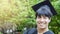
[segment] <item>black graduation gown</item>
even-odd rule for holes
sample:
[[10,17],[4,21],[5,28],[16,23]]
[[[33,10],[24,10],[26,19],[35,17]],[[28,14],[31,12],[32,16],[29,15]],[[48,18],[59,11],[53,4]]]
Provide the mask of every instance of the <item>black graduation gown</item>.
[[[22,34],[37,34],[37,29],[35,28],[31,28],[33,29],[29,29]],[[53,32],[49,30],[50,31],[48,31],[43,34],[55,34]]]

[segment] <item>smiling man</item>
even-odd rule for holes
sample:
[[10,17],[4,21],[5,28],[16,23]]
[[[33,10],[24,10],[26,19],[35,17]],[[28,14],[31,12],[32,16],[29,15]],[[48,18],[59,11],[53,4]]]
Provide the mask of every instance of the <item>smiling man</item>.
[[46,1],[39,3],[31,7],[33,8],[33,9],[36,13],[36,18],[37,28],[33,28],[28,30],[23,33],[25,34],[54,34],[50,29],[49,31],[48,26],[51,20],[51,17],[57,14],[55,10],[49,1],[50,0],[46,0]]

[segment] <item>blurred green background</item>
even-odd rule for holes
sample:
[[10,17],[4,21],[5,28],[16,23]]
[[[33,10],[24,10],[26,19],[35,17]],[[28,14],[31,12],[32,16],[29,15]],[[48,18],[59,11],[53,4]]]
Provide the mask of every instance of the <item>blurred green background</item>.
[[[26,27],[27,28],[31,28],[36,27],[35,17],[35,13],[32,9],[31,7],[36,4],[44,1],[45,0],[0,0],[0,30],[1,32],[3,28],[4,30],[9,29],[20,30],[21,34],[24,32],[24,28]],[[55,9],[58,14],[57,15],[52,17],[51,23],[49,25],[49,29],[51,30],[56,34],[60,34],[60,0],[50,0],[51,4],[53,5]]]

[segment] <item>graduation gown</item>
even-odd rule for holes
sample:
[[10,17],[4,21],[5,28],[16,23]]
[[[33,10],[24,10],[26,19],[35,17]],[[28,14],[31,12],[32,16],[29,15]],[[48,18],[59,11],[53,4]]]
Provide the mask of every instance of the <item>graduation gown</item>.
[[[37,34],[37,29],[35,28],[30,29],[26,30],[23,34]],[[50,31],[48,31],[43,34],[55,34],[53,32],[49,30]]]

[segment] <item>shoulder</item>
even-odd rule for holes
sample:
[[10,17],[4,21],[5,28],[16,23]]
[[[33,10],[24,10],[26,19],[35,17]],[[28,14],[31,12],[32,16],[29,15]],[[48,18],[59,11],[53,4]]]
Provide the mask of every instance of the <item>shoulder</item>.
[[44,33],[45,34],[55,34],[50,30]]
[[32,28],[27,30],[22,34],[32,34],[36,29],[37,28]]

